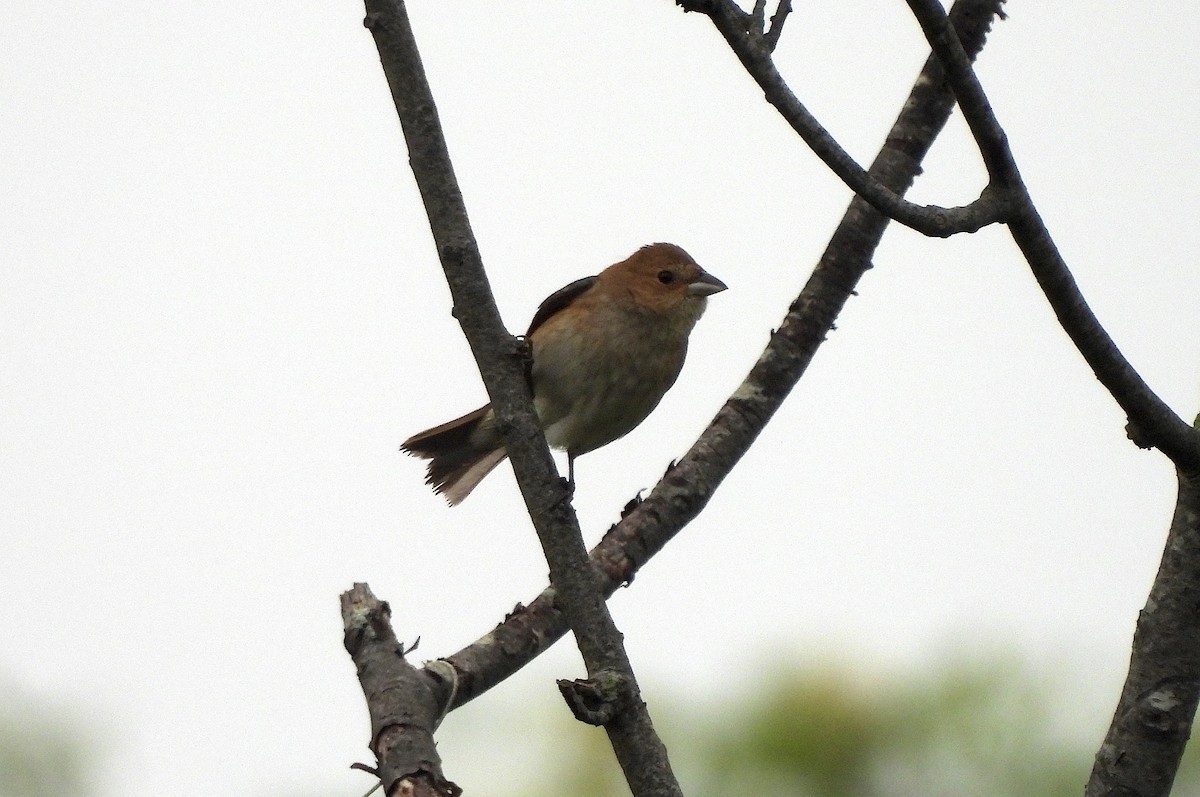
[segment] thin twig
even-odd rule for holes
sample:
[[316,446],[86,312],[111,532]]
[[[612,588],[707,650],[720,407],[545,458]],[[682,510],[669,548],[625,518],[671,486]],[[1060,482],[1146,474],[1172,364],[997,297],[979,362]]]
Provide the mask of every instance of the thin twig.
[[857,163],[797,98],[778,71],[771,56],[772,47],[754,26],[752,18],[730,0],[709,0],[703,3],[692,0],[675,0],[684,10],[704,13],[710,19],[749,74],[758,84],[769,102],[809,147],[848,187],[889,218],[926,235],[940,237],[979,230],[986,226],[1007,220],[1011,207],[1003,187],[992,183],[984,187],[977,199],[965,206],[951,208],[918,205],[905,200],[898,194],[875,179]]
[[780,0],[776,12],[771,18],[770,23],[770,27],[764,34],[764,40],[768,47],[769,51],[773,52],[776,48],[780,38],[785,21],[792,10],[791,0]]
[[750,13],[748,31],[763,33],[765,26],[765,14],[766,0],[756,0]]

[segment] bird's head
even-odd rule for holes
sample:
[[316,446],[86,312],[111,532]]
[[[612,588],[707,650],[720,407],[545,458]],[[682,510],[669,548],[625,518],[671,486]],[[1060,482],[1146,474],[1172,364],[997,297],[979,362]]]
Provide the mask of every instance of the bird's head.
[[687,252],[677,245],[666,243],[656,243],[642,247],[627,259],[608,268],[599,277],[599,281],[609,283],[608,288],[626,292],[639,307],[662,314],[690,316],[693,323],[703,311],[708,296],[727,289],[725,284],[699,266]]

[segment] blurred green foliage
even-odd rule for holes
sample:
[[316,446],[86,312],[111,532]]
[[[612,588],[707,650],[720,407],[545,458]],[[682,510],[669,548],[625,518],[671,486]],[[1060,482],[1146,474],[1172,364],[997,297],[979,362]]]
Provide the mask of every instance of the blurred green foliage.
[[63,794],[84,797],[89,793],[87,774],[93,767],[85,744],[69,717],[49,711],[43,702],[21,693],[13,683],[3,682],[0,687],[5,696],[0,702],[0,797],[58,797]]
[[[775,797],[1078,797],[1090,772],[1092,758],[1109,718],[1081,721],[1073,686],[1086,676],[1051,681],[1002,656],[917,672],[887,672],[861,661],[830,659],[804,666],[779,659],[747,666],[745,679],[717,696],[703,695],[690,683],[647,687],[650,708],[687,797],[713,797],[746,794]],[[573,721],[550,685],[539,696],[500,706],[484,697],[453,714],[439,735],[447,774],[473,795],[533,797],[626,797],[629,793],[603,731]],[[0,702],[0,797],[86,796],[95,767],[94,752],[71,719],[11,690],[14,698]],[[1188,751],[1172,797],[1200,797],[1200,756]],[[371,783],[359,773],[347,773],[341,796],[361,794]]]
[[[1088,728],[1069,727],[1061,715],[1072,696],[1007,660],[982,663],[958,663],[940,672],[905,676],[872,674],[869,668],[827,662],[816,667],[770,666],[755,672],[756,688],[703,705],[685,704],[685,686],[671,699],[651,698],[651,712],[671,754],[674,767],[687,797],[713,797],[740,794],[776,797],[1079,797],[1090,773],[1092,758],[1106,728],[1107,717]],[[545,768],[510,793],[554,797],[624,797],[629,794],[602,731],[572,723],[562,707],[546,720],[556,741]],[[1195,755],[1187,756],[1173,792],[1176,797],[1200,796],[1200,772]]]

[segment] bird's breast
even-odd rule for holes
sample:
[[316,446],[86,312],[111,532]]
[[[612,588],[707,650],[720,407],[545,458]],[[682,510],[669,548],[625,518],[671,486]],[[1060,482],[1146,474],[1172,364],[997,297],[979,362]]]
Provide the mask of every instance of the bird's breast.
[[550,445],[578,455],[598,448],[629,433],[654,409],[679,374],[686,349],[686,331],[681,335],[651,315],[626,313],[605,315],[593,313],[595,324],[570,323],[569,315],[559,323],[558,315],[539,329],[533,340],[533,386],[537,410]]

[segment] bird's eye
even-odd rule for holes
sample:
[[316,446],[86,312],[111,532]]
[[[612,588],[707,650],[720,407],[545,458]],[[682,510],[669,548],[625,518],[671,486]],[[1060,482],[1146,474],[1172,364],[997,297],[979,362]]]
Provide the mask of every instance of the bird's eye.
[[656,275],[659,282],[665,285],[671,284],[675,279],[675,274],[669,270],[662,270]]

